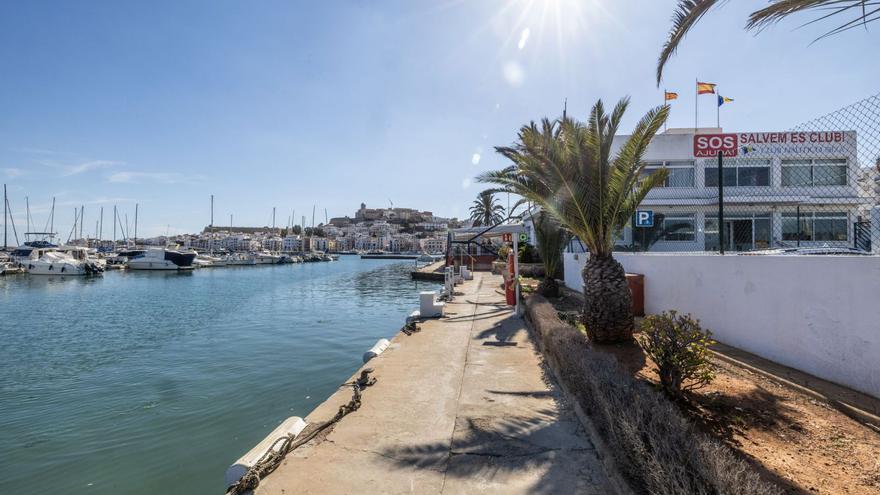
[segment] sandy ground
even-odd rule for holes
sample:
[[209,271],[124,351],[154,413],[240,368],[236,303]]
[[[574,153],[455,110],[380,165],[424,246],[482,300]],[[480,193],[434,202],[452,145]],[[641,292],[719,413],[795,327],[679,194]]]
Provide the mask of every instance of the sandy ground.
[[[716,358],[716,378],[709,386],[691,393],[680,408],[708,433],[733,448],[756,468],[765,479],[775,482],[789,493],[832,494],[880,494],[880,431],[854,420],[837,410],[829,403],[743,367]],[[616,346],[610,349],[632,373],[641,379],[656,385],[659,380],[654,367],[637,344]],[[577,296],[569,294],[553,302],[559,311],[576,311],[580,303]]]

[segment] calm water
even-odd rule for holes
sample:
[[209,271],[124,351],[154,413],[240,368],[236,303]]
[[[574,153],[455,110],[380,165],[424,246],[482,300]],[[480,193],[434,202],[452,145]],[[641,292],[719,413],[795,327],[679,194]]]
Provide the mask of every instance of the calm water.
[[408,279],[413,262],[366,260],[343,256],[340,262],[208,269],[187,273],[109,272],[100,278],[0,277],[0,482],[2,493],[129,494],[177,493],[182,494],[224,493],[224,469],[290,415],[305,416],[358,368],[362,354],[379,338],[393,336],[410,310],[417,308],[417,291],[436,285]]

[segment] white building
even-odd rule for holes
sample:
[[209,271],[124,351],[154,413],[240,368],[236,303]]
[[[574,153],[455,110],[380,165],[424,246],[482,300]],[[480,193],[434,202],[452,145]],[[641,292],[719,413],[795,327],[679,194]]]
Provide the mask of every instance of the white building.
[[282,239],[282,251],[287,252],[302,252],[302,240],[299,236],[293,235],[288,235]]
[[445,238],[427,238],[420,240],[421,248],[423,252],[434,254],[437,253],[446,253],[446,245],[447,243]]
[[[664,184],[652,190],[638,209],[652,212],[656,224],[651,228],[660,239],[648,244],[651,251],[715,251],[719,249],[718,201],[718,150],[723,153],[724,209],[724,242],[726,251],[740,251],[773,247],[814,246],[853,246],[860,229],[867,224],[875,199],[856,183],[864,172],[858,158],[856,133],[852,131],[731,133],[695,134],[691,131],[671,130],[655,137],[645,155],[646,173],[666,166],[670,172]],[[617,243],[622,246],[630,246],[648,233],[650,228],[627,226]],[[614,141],[615,148],[621,146],[628,136],[620,136]]]

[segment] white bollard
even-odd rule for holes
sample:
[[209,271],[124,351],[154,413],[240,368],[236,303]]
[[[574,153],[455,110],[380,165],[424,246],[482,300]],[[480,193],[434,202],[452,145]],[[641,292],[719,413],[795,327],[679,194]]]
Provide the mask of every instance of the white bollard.
[[256,464],[259,460],[273,445],[280,438],[289,435],[298,436],[306,426],[306,422],[300,417],[293,416],[286,419],[266,437],[252,449],[241,457],[226,470],[225,477],[226,485],[229,486],[238,481],[245,475],[249,468]]
[[363,355],[363,363],[366,363],[372,359],[379,356],[383,352],[387,349],[390,344],[389,340],[383,338],[383,339],[378,340],[376,344]]

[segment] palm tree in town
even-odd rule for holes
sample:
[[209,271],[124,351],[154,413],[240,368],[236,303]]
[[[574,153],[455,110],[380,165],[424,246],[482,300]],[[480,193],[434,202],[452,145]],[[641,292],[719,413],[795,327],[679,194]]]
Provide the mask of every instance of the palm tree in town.
[[540,293],[548,297],[559,297],[559,286],[555,278],[562,265],[562,252],[570,237],[567,230],[562,227],[559,222],[543,209],[532,215],[537,243],[537,247],[544,269],[544,278],[537,289]]
[[[769,25],[780,21],[792,15],[818,9],[823,12],[819,17],[807,23],[808,24],[834,17],[851,16],[841,24],[822,35],[819,39],[863,26],[870,22],[880,19],[880,4],[875,0],[771,0],[768,5],[751,13],[746,24],[746,29],[759,31]],[[724,3],[724,0],[680,0],[673,15],[673,26],[660,54],[657,70],[657,83],[661,82],[664,66],[674,53],[688,31],[711,9]]]
[[[477,177],[478,181],[497,184],[502,187],[489,190],[516,194],[522,196],[515,204],[512,210],[523,204],[529,204],[525,213],[531,216],[534,227],[538,253],[544,268],[544,278],[538,289],[541,294],[550,297],[558,297],[558,286],[554,277],[562,263],[562,250],[570,238],[570,234],[557,220],[540,208],[534,214],[530,198],[550,195],[549,191],[541,183],[533,182],[526,176],[519,173],[516,165],[495,171],[488,171]],[[552,140],[557,138],[559,126],[554,122],[544,119],[542,123],[542,128],[540,132],[545,139]],[[537,127],[532,124],[535,129],[534,135],[538,134]]]
[[495,183],[516,192],[539,206],[584,243],[590,254],[583,271],[585,304],[583,319],[591,341],[602,343],[624,341],[632,339],[633,319],[630,293],[622,266],[612,256],[616,236],[630,220],[637,207],[651,189],[665,180],[668,172],[663,168],[646,176],[642,159],[649,144],[668,116],[668,105],[650,110],[636,125],[631,135],[612,153],[612,143],[629,102],[628,97],[620,100],[609,116],[601,99],[594,105],[587,122],[582,123],[565,116],[558,121],[543,120],[540,125],[532,123],[520,129],[517,142],[512,146],[495,149],[513,162],[513,166],[503,170],[485,173],[478,177],[478,181]]
[[500,205],[495,197],[494,191],[490,189],[481,192],[473,203],[473,206],[469,209],[470,213],[470,219],[474,221],[474,226],[489,226],[497,224],[504,220],[504,207]]

